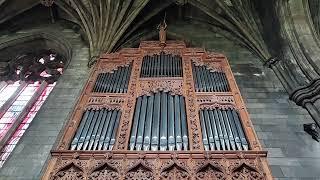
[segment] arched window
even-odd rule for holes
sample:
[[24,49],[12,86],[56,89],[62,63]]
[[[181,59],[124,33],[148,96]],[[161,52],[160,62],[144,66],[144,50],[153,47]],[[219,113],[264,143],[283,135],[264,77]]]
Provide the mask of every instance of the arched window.
[[0,156],[0,168],[9,156],[43,104],[55,85],[55,82],[62,73],[65,62],[64,58],[52,50],[42,50],[35,53],[31,53],[20,55],[16,58],[4,64],[5,70],[1,72],[0,93],[0,147],[1,151]]

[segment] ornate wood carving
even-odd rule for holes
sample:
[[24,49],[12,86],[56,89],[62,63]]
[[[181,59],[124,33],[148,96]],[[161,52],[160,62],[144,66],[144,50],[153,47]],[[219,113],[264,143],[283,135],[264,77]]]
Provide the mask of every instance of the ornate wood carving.
[[152,92],[157,92],[161,91],[170,92],[173,94],[179,95],[183,95],[183,80],[179,78],[181,80],[163,80],[158,78],[155,80],[147,80],[145,79],[140,81],[138,89],[138,92],[137,97],[148,94]]
[[220,164],[216,161],[212,160],[210,161],[206,160],[206,161],[199,162],[198,166],[197,164],[198,169],[196,171],[196,178],[200,180],[205,179],[212,179],[216,180],[220,179],[222,180],[226,179],[226,177],[225,172],[223,172],[221,164]]
[[214,71],[223,72],[221,63],[213,58],[203,60],[202,58],[192,58],[192,62],[195,63],[196,66],[206,66],[210,71]]
[[186,106],[187,112],[187,118],[190,123],[189,124],[190,129],[189,130],[189,135],[192,139],[190,140],[191,144],[192,150],[198,150],[203,149],[203,147],[201,141],[202,137],[201,137],[200,124],[198,115],[198,111],[194,86],[192,71],[191,61],[185,57],[183,58],[186,58],[183,62],[184,73],[185,89]]
[[229,153],[223,152],[208,154],[199,152],[195,153],[188,152],[176,154],[165,152],[160,154],[151,152],[143,154],[128,151],[114,152],[110,157],[110,153],[96,152],[92,151],[75,154],[63,151],[54,151],[52,156],[58,158],[55,164],[56,168],[51,172],[50,179],[65,179],[70,178],[81,179],[269,179],[266,171],[268,167],[263,165],[263,160],[266,156],[266,152],[260,152],[254,151],[242,153],[242,158],[238,160],[238,155],[231,152]]
[[175,179],[183,180],[184,179],[190,179],[190,175],[189,174],[185,163],[184,162],[180,162],[176,160],[171,160],[167,162],[166,162],[162,165],[161,172],[161,179],[173,179],[171,178],[175,177]]
[[120,67],[128,66],[132,61],[132,59],[128,58],[126,58],[119,53],[112,53],[114,54],[105,55],[102,59],[101,57],[99,65],[97,69],[99,73],[104,73],[111,72],[111,73],[115,70],[116,70]]
[[137,87],[137,83],[140,73],[140,69],[142,61],[142,57],[140,56],[141,57],[134,60],[133,67],[130,82],[129,82],[127,98],[124,104],[125,104],[124,108],[124,112],[121,118],[120,125],[118,132],[117,140],[116,142],[116,146],[118,150],[123,150],[127,148],[128,140],[129,140],[130,130],[133,115],[134,109],[137,93],[136,91]]
[[[158,41],[143,41],[138,48],[127,48],[115,53],[102,55],[98,62],[91,72],[91,76],[78,102],[56,150],[52,151],[52,158],[43,179],[144,179],[272,179],[266,159],[266,152],[262,150],[255,133],[234,78],[225,56],[215,53],[208,53],[199,48],[187,48],[183,42],[175,41],[166,41],[166,47],[160,47]],[[128,145],[133,116],[137,97],[143,95],[162,90],[185,96],[190,151],[128,151]],[[250,145],[250,151],[203,151],[202,136],[198,110],[205,108],[217,108],[236,108],[241,118],[245,133]],[[80,123],[83,111],[88,108],[101,109],[99,108],[120,109],[122,113],[116,137],[116,143],[112,151],[75,151],[67,150]],[[147,55],[159,54],[163,51],[168,54],[181,55],[183,65],[183,77],[176,77],[140,78],[140,72],[143,57]],[[95,80],[100,72],[110,72],[120,66],[127,65],[132,62],[132,70],[127,93],[95,93],[91,91]],[[205,65],[209,69],[225,72],[232,92],[195,92],[192,68],[193,61],[198,65]]]
[[199,104],[199,108],[202,109],[209,109],[218,108],[225,109],[229,108],[234,109],[235,107],[235,103],[234,99],[232,95],[228,93],[223,93],[219,94],[215,93],[216,94],[202,93],[197,93],[197,103]]
[[120,95],[118,96],[110,95],[106,95],[108,96],[92,96],[88,98],[87,103],[85,109],[93,109],[97,110],[98,109],[105,108],[111,110],[115,110],[113,109],[120,110],[125,100],[125,97]]

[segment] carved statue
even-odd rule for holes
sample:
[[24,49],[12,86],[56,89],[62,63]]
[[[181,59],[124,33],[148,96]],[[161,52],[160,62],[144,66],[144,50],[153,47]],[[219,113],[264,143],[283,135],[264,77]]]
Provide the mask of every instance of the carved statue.
[[166,44],[166,31],[167,25],[165,20],[164,18],[163,22],[162,22],[158,25],[159,35],[160,46],[164,47]]

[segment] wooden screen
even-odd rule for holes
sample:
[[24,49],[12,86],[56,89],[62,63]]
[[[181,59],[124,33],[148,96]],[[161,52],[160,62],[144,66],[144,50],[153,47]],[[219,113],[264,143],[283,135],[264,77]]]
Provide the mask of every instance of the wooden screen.
[[187,48],[183,42],[175,41],[168,41],[165,47],[160,47],[157,41],[143,41],[138,48],[131,48],[123,49],[116,53],[102,55],[92,71],[91,76],[85,87],[78,103],[58,145],[52,152],[52,156],[43,179],[147,179],[272,179],[270,171],[266,160],[267,152],[261,148],[227,60],[225,56],[221,54],[207,52],[198,48]]

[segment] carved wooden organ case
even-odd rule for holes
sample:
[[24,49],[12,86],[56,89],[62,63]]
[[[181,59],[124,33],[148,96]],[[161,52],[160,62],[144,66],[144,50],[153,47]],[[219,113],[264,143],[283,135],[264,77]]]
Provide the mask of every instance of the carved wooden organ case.
[[212,179],[272,179],[266,158],[267,152],[262,150],[255,133],[226,57],[222,54],[210,53],[198,48],[187,48],[183,42],[177,41],[168,41],[165,47],[160,47],[157,41],[142,41],[139,48],[129,48],[123,49],[116,53],[102,55],[95,66],[70,119],[57,149],[52,151],[52,156],[43,179]]

